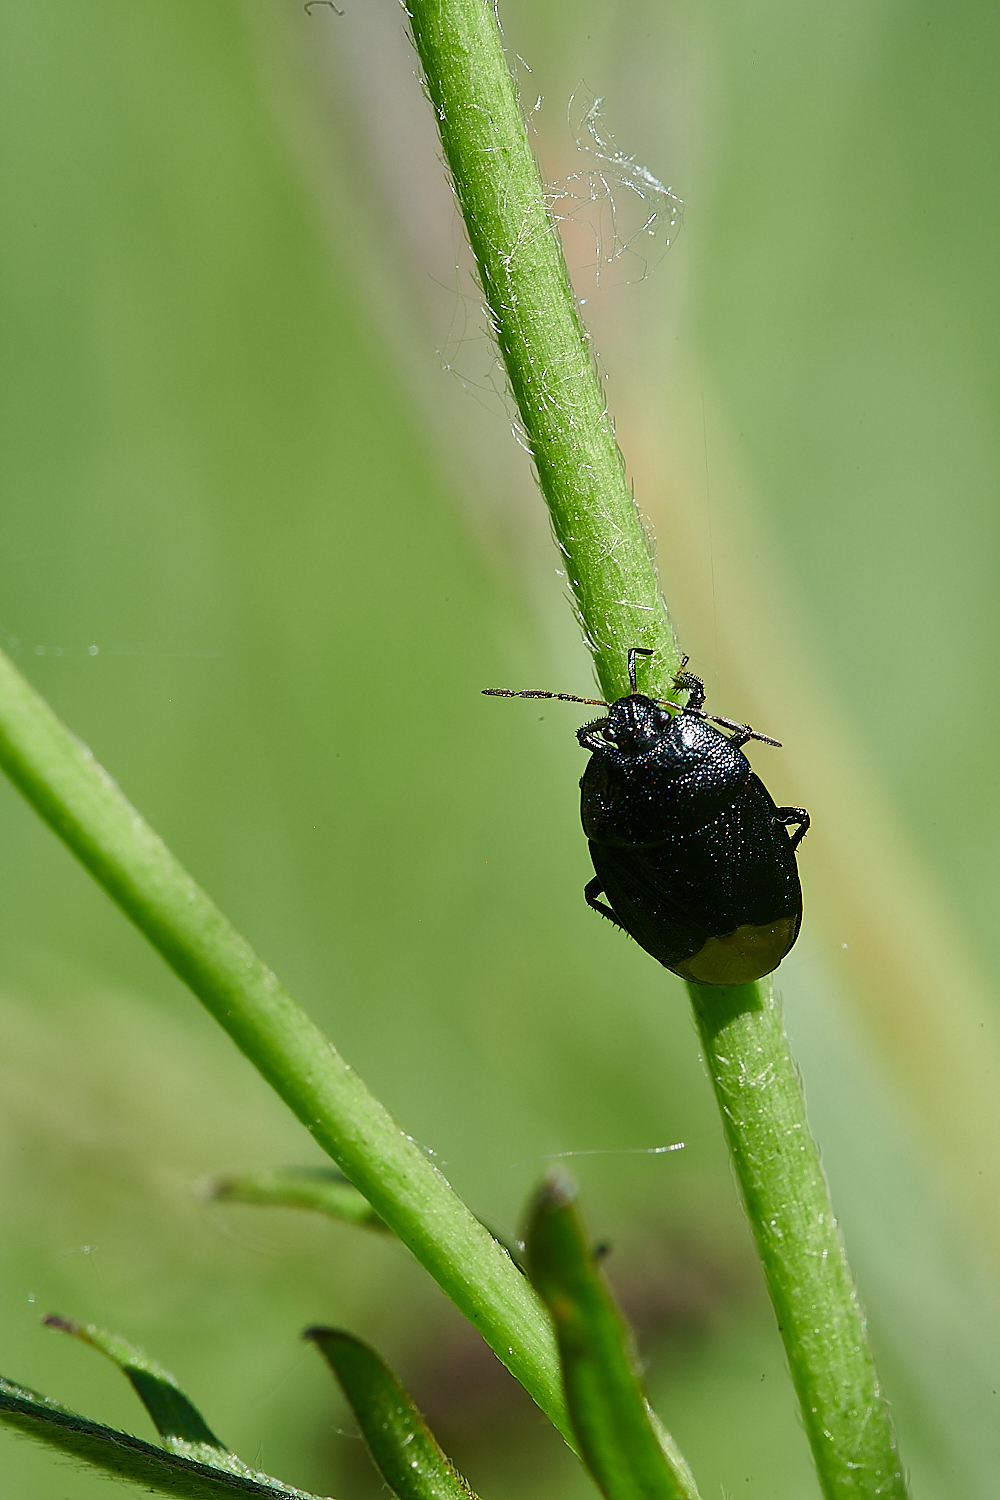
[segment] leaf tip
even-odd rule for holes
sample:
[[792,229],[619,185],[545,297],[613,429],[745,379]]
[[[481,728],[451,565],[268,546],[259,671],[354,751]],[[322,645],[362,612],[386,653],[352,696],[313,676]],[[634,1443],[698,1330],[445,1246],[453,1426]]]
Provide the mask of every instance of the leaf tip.
[[302,1339],[322,1345],[329,1342],[347,1340],[351,1338],[345,1331],[337,1328],[321,1325],[312,1325],[303,1330]]
[[40,1319],[42,1326],[55,1328],[72,1335],[78,1334],[82,1326],[75,1320],[66,1318],[56,1314],[47,1314]]
[[234,1179],[231,1175],[220,1174],[200,1179],[192,1184],[191,1190],[195,1199],[202,1202],[207,1202],[223,1200],[229,1197],[234,1191]]
[[532,1216],[541,1214],[557,1212],[571,1206],[577,1198],[577,1189],[573,1180],[564,1172],[556,1170],[547,1175],[537,1190],[532,1206]]

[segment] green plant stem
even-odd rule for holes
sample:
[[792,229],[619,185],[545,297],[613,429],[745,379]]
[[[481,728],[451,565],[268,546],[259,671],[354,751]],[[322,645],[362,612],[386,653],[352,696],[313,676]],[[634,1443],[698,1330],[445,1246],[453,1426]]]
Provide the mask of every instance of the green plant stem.
[[809,1132],[801,1086],[783,1029],[779,1005],[769,981],[737,987],[688,986],[710,1074],[790,1366],[824,1494],[834,1500],[877,1497],[881,1500],[904,1500],[907,1493],[887,1407],[879,1385],[863,1317],[837,1225],[817,1148]]
[[640,664],[640,685],[659,696],[673,695],[679,652],[632,495],[558,240],[551,222],[512,77],[506,64],[492,0],[407,0],[412,34],[423,68],[453,185],[462,211],[495,334],[566,567],[567,575],[604,694],[611,700],[628,691],[626,656],[632,645],[653,649],[654,657]]
[[571,1440],[554,1337],[548,1317],[532,1288],[498,1243],[468,1210],[432,1162],[409,1138],[206,894],[200,889],[88,750],[67,729],[7,658],[0,653],[0,764],[29,801],[191,989],[351,1181],[460,1308],[557,1427]]
[[[657,653],[639,687],[666,697],[678,659],[677,647],[624,470],[533,156],[490,0],[409,0],[412,33],[496,335],[583,626],[606,697],[626,692],[625,655],[628,645],[650,646]],[[831,1497],[903,1496],[904,1485],[859,1306],[806,1120],[799,1085],[769,985],[733,991],[691,986],[710,1070],[789,1356],[824,1490]]]

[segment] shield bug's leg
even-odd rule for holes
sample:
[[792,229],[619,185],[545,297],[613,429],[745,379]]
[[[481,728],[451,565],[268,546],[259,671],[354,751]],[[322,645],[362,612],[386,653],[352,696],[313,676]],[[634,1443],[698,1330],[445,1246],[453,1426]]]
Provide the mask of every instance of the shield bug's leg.
[[606,750],[608,746],[606,740],[595,738],[595,732],[609,722],[606,717],[589,722],[577,730],[577,737],[581,747],[592,751],[601,750]]
[[685,669],[689,658],[685,656],[682,661],[680,668],[674,678],[674,684],[677,688],[687,690],[689,695],[682,712],[700,713],[706,697],[703,681],[692,673],[688,673]]
[[652,649],[634,647],[629,649],[628,654],[628,674],[632,696],[637,693],[636,680],[636,668],[635,659],[637,655],[641,655],[649,657],[655,655]]
[[775,822],[786,827],[792,824],[798,824],[797,832],[791,837],[791,846],[794,851],[810,827],[810,816],[804,809],[792,807],[777,807],[775,817]]
[[601,914],[622,930],[626,930],[610,907],[597,899],[603,892],[603,887],[599,878],[595,877],[585,886],[584,891],[585,898],[589,906]]

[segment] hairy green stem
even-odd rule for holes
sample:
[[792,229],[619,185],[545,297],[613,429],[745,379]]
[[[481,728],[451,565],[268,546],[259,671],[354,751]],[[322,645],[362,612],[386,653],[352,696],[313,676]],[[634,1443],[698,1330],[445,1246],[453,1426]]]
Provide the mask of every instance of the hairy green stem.
[[783,1029],[780,1008],[769,980],[739,987],[688,985],[707,1064],[765,1274],[824,1493],[832,1500],[878,1497],[882,1500],[905,1500],[907,1491],[885,1400],[880,1388],[863,1316],[832,1207],[816,1144],[810,1135],[800,1082]]
[[67,729],[6,657],[0,653],[0,764],[29,801],[191,989],[329,1155],[459,1307],[560,1430],[571,1437],[551,1322],[529,1284],[494,1238],[470,1212],[428,1157],[413,1143],[238,932],[188,874],[88,750]]
[[603,693],[611,700],[627,692],[626,657],[630,646],[650,648],[655,656],[639,663],[639,685],[657,695],[669,695],[680,656],[625,471],[557,236],[554,232],[512,77],[506,64],[492,0],[408,0],[412,37],[421,61],[456,196],[461,207],[492,324],[559,546],[566,560],[566,571]]
[[[678,660],[677,646],[607,412],[504,53],[492,0],[408,0],[412,32],[492,322],[587,640],[606,697],[626,692],[625,655],[631,644],[655,650],[639,689],[667,695]],[[904,1496],[905,1489],[858,1302],[807,1123],[797,1077],[769,984],[732,990],[690,986],[709,1068],[785,1342],[825,1494],[832,1497]]]

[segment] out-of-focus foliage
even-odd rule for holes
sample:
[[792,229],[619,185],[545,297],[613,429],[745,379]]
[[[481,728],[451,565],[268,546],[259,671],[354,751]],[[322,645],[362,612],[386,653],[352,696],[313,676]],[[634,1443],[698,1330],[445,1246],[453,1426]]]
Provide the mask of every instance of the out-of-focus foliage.
[[[479,307],[456,277],[461,242],[394,0],[352,0],[342,8],[212,0],[47,8],[16,0],[3,10],[0,630],[21,665],[483,1217],[510,1228],[551,1152],[607,1152],[575,1159],[593,1226],[616,1244],[609,1270],[650,1362],[649,1388],[704,1492],[798,1500],[816,1489],[679,985],[584,908],[573,707],[481,699],[490,684],[586,691],[590,681],[526,462],[491,391]],[[808,922],[782,977],[791,1032],[919,1498],[992,1495],[998,1454],[1000,1157],[988,1101],[999,1096],[993,959],[1000,814],[993,763],[997,446],[995,13],[992,7],[717,5],[506,0],[503,16],[549,181],[580,169],[565,110],[583,78],[620,145],[686,199],[686,227],[648,280],[582,290],[638,497],[653,521],[667,596],[717,711],[748,716],[787,747],[754,755],[775,793],[815,814],[802,859]],[[240,1165],[317,1160],[302,1132],[13,792],[0,788],[1,1341],[4,1373],[116,1427],[136,1420],[120,1376],[37,1328],[53,1307],[154,1347],[245,1460],[314,1492],[366,1497],[378,1486],[298,1331],[317,1321],[347,1325],[383,1349],[463,1472],[488,1496],[585,1496],[590,1483],[398,1245],[302,1214],[196,1202],[192,1180]],[[0,1493],[54,1500],[105,1492],[6,1436]],[[637,1154],[682,1139],[684,1152]]]

